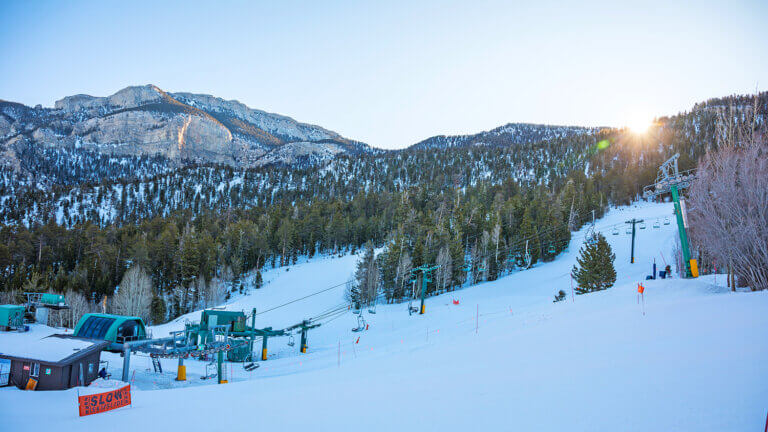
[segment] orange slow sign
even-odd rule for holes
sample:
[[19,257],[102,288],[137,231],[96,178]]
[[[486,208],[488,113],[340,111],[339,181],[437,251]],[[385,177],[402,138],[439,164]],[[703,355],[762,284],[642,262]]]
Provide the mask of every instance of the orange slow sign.
[[131,400],[130,383],[127,386],[107,392],[88,395],[78,397],[79,405],[79,416],[85,416],[103,412],[122,407],[127,406],[131,404]]

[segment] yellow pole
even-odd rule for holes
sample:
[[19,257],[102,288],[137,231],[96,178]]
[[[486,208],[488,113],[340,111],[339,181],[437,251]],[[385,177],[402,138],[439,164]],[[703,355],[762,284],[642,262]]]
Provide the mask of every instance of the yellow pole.
[[179,365],[178,367],[176,380],[179,381],[185,381],[186,379],[186,366],[184,365]]

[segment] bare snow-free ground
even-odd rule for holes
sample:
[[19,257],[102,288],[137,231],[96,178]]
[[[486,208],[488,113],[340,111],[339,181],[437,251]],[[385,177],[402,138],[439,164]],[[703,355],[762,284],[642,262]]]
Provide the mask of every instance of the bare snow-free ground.
[[[164,375],[148,371],[148,360],[134,355],[133,407],[82,418],[77,417],[76,389],[56,392],[23,392],[13,388],[0,389],[0,416],[4,430],[225,430],[247,428],[278,430],[607,430],[744,431],[764,428],[768,404],[768,293],[731,292],[724,288],[724,276],[644,281],[654,258],[661,269],[669,258],[676,232],[674,222],[654,230],[652,222],[671,215],[672,204],[645,204],[611,210],[598,224],[616,252],[617,285],[607,291],[571,297],[569,274],[586,230],[574,234],[571,247],[554,261],[500,279],[427,299],[427,314],[409,316],[405,304],[377,306],[376,314],[364,314],[370,330],[352,334],[357,319],[350,312],[309,332],[309,354],[302,355],[283,338],[269,339],[271,358],[250,374],[239,364],[230,364],[230,384],[220,385],[199,378],[205,371],[205,363],[188,360],[188,382],[174,382],[176,360],[163,360]],[[231,302],[226,308],[264,311],[347,280],[358,257],[319,258],[264,274],[269,284]],[[344,286],[339,287],[257,316],[257,325],[281,328],[343,303]],[[633,217],[645,218],[648,228],[638,231],[635,264],[629,264],[629,237],[621,226],[619,236],[610,234],[613,226]],[[155,337],[183,325],[183,320],[152,328]],[[119,377],[120,356],[104,354],[114,375]],[[637,295],[637,282],[645,284],[645,316]],[[552,303],[553,295],[561,288],[569,294],[565,302]],[[41,328],[32,334],[37,338],[47,329]],[[10,342],[0,334],[0,345]],[[198,313],[184,319],[199,319]]]

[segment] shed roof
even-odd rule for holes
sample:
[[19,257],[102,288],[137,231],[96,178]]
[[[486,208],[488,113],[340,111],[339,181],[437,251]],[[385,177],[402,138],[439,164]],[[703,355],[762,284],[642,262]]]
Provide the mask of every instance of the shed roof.
[[23,339],[12,345],[0,347],[0,357],[20,359],[38,360],[42,362],[66,364],[75,358],[85,355],[94,351],[104,349],[109,343],[105,341],[98,341],[90,340],[64,335],[55,334],[41,339]]

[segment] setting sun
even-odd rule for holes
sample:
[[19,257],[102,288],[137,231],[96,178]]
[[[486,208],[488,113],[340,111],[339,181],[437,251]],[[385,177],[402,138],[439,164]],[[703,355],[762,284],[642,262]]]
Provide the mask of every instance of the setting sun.
[[644,134],[649,130],[654,121],[643,118],[635,118],[637,119],[632,119],[628,122],[626,126],[632,133],[639,134]]

